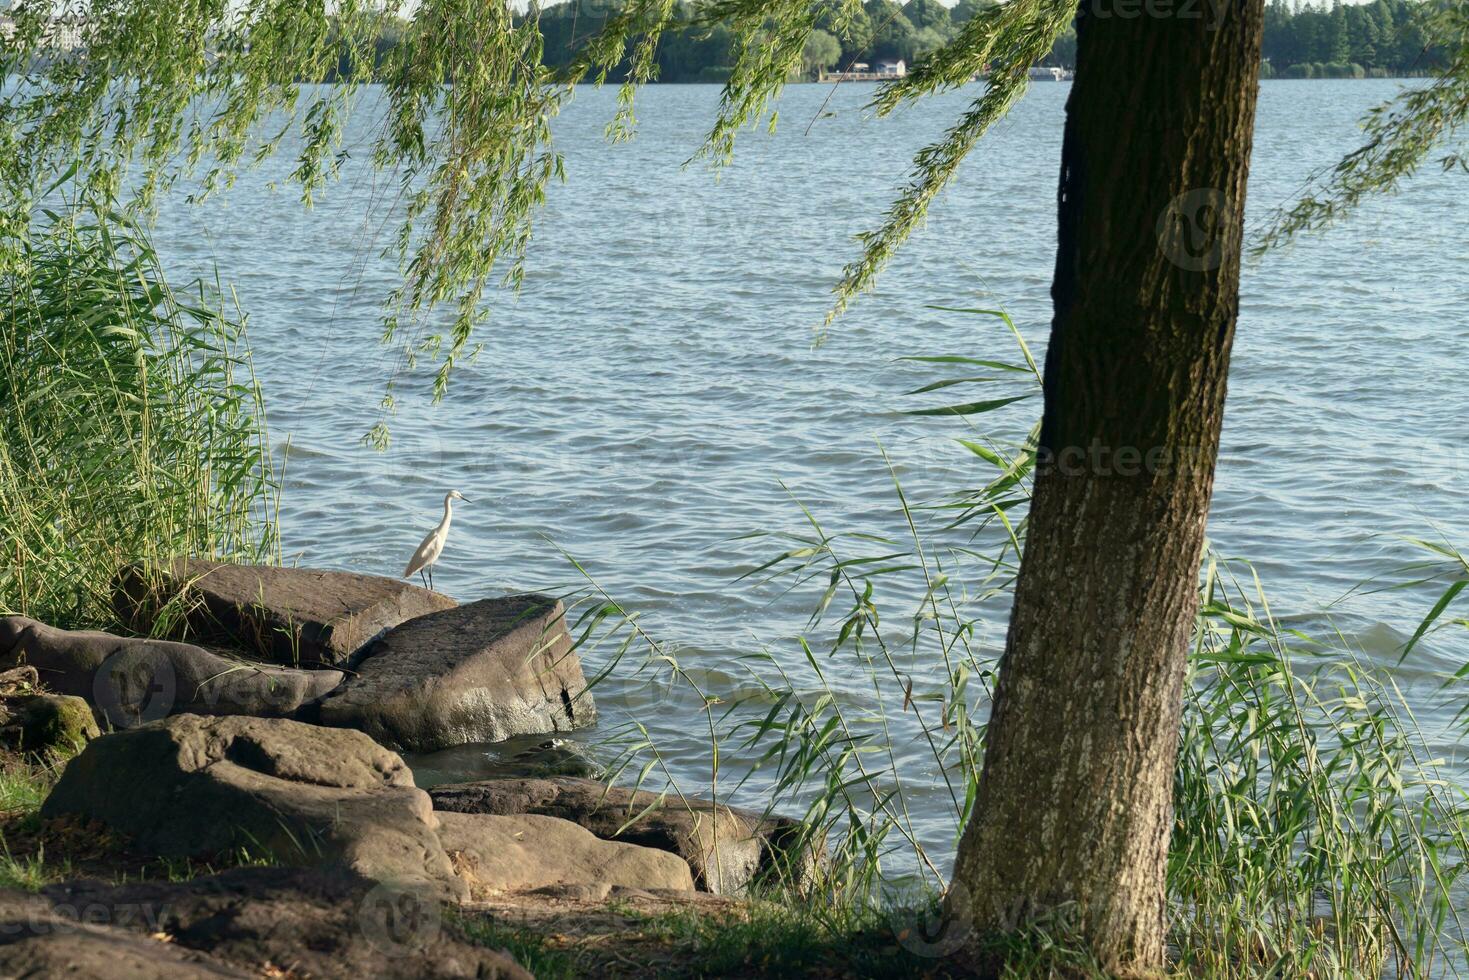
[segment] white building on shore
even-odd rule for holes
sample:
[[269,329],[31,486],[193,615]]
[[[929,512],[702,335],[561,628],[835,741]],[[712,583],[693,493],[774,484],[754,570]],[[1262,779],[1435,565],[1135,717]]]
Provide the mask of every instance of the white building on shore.
[[854,62],[847,66],[846,70],[820,73],[818,80],[822,82],[861,81],[884,81],[907,76],[907,65],[903,59],[878,61],[874,67],[865,62]]

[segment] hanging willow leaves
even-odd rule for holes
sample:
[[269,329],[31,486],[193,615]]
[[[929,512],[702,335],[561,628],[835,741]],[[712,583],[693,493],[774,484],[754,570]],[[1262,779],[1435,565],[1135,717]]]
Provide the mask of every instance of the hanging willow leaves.
[[[0,99],[0,231],[23,236],[46,193],[85,189],[123,211],[147,216],[161,195],[185,178],[196,201],[230,187],[241,171],[293,146],[292,180],[307,206],[339,173],[345,122],[368,82],[380,83],[386,115],[372,142],[371,164],[396,178],[397,195],[371,204],[397,223],[384,251],[400,265],[403,281],[383,299],[383,339],[397,350],[399,369],[434,364],[432,395],[443,398],[455,366],[474,354],[490,288],[519,288],[537,214],[549,184],[564,175],[550,125],[578,83],[621,80],[618,109],[607,130],[614,141],[634,134],[634,88],[656,77],[658,42],[670,29],[726,27],[735,40],[735,62],[699,157],[717,167],[729,163],[740,131],[775,121],[774,105],[818,23],[843,35],[849,50],[862,50],[882,26],[868,22],[860,0],[608,0],[606,14],[583,38],[569,67],[555,72],[544,64],[539,5],[520,10],[509,0],[180,0],[19,0],[11,5],[12,33],[0,39],[0,62],[10,79]],[[1011,0],[980,9],[953,38],[876,92],[869,106],[879,116],[986,75],[980,94],[939,140],[916,153],[910,174],[877,228],[858,237],[859,251],[837,283],[827,326],[868,288],[925,216],[973,147],[1027,90],[1029,68],[1045,56],[1075,15],[1075,0]],[[1429,7],[1430,34],[1456,54],[1433,85],[1406,93],[1368,121],[1368,144],[1337,167],[1322,191],[1282,217],[1266,244],[1333,220],[1370,192],[1394,188],[1469,115],[1468,30],[1462,3]],[[385,444],[389,430],[381,422],[370,437]],[[383,407],[394,405],[391,378]],[[1465,165],[1451,154],[1444,166]]]
[[1069,0],[1012,0],[973,16],[960,33],[921,62],[907,76],[885,84],[872,103],[880,115],[888,115],[901,106],[927,95],[960,86],[989,66],[985,91],[937,143],[924,147],[914,158],[912,175],[876,231],[858,235],[863,254],[846,266],[825,325],[843,313],[858,293],[869,289],[898,248],[925,219],[930,205],[953,178],[959,166],[982,136],[1019,100],[1028,86],[1028,70],[1046,55],[1074,16],[1075,4]]
[[[736,62],[701,154],[717,167],[730,161],[739,131],[770,120],[772,102],[795,73],[819,14],[839,28],[856,22],[860,1],[722,0],[687,7],[672,0],[625,0],[587,38],[570,67],[556,74],[543,65],[538,6],[517,15],[512,3],[477,0],[271,0],[242,4],[226,0],[54,2],[21,0],[11,10],[14,26],[0,60],[15,83],[0,96],[0,166],[6,227],[23,230],[55,174],[145,216],[181,177],[198,180],[190,195],[197,200],[230,187],[243,170],[294,144],[293,180],[307,205],[338,174],[344,123],[366,81],[382,82],[387,114],[372,146],[372,164],[397,178],[397,228],[385,250],[401,267],[403,282],[384,299],[383,340],[397,348],[399,369],[434,363],[433,396],[443,397],[455,366],[475,353],[474,334],[486,315],[486,289],[520,287],[536,214],[550,182],[562,178],[562,162],[552,145],[550,123],[578,82],[623,78],[618,110],[607,131],[616,140],[634,131],[633,89],[655,77],[658,39],[675,24],[727,25],[738,40]],[[942,145],[919,154],[914,182],[839,289],[838,309],[870,280],[918,221],[974,140],[1023,91],[1026,68],[1046,52],[1071,15],[1058,0],[1019,0],[979,18],[920,70],[878,96],[877,111],[971,76],[989,59],[998,66],[988,92]],[[370,437],[385,444],[388,428],[380,422]],[[391,379],[383,407],[394,406]]]

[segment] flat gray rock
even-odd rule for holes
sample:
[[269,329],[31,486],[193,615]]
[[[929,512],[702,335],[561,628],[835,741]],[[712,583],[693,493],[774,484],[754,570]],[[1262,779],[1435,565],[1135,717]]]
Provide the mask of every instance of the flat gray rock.
[[400,758],[360,732],[323,728],[283,719],[181,715],[134,729],[103,735],[70,762],[40,810],[44,818],[71,816],[96,821],[130,839],[136,849],[159,856],[208,858],[243,852],[278,864],[342,868],[375,880],[408,883],[458,899],[465,893],[437,836],[438,823],[426,793],[414,787],[411,774]]
[[631,843],[676,854],[691,867],[696,888],[717,894],[738,895],[755,879],[768,876],[806,887],[815,872],[815,859],[801,845],[800,823],[791,819],[689,799],[611,786],[593,780],[569,777],[488,780],[437,786],[428,790],[438,811],[503,815],[535,814],[572,821],[600,838]]
[[220,563],[201,559],[177,559],[164,568],[130,565],[120,572],[114,590],[114,605],[120,618],[139,633],[154,634],[161,609],[172,602],[166,622],[178,623],[170,637],[237,650],[253,658],[289,666],[338,666],[380,633],[412,618],[456,606],[453,599],[397,579],[339,571]]
[[0,667],[24,663],[36,669],[40,682],[52,691],[87,699],[99,717],[114,728],[130,727],[179,713],[280,717],[293,715],[339,685],[345,675],[338,669],[304,670],[231,659],[187,643],[118,636],[104,632],[60,630],[23,617],[0,618]]
[[426,752],[463,744],[500,741],[517,735],[561,732],[588,725],[595,721],[595,709],[564,621],[561,602],[538,594],[487,599],[417,618],[394,628],[372,644],[353,665],[354,673],[321,702],[319,719],[323,724],[359,728],[384,745],[405,751]]
[[471,897],[565,886],[597,886],[692,891],[694,887],[689,866],[675,855],[660,850],[627,843],[603,840],[573,822],[540,815],[498,816],[447,812],[440,814],[440,838],[470,888]]

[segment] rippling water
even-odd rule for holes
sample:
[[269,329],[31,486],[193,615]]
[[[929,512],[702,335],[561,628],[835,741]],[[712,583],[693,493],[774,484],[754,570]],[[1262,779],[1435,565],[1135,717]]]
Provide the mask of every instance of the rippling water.
[[[976,153],[913,243],[820,348],[810,344],[854,234],[873,225],[920,144],[937,136],[965,101],[961,92],[880,122],[861,110],[869,89],[795,86],[783,97],[778,134],[750,133],[721,180],[685,162],[716,109],[718,87],[656,86],[641,94],[639,139],[614,147],[601,140],[614,93],[582,90],[554,127],[570,180],[550,193],[519,300],[496,296],[481,359],[458,369],[447,401],[431,407],[426,373],[401,377],[393,449],[382,455],[360,445],[392,365],[378,345],[378,302],[394,281],[394,267],[377,254],[388,234],[362,220],[366,207],[391,195],[366,166],[369,125],[359,119],[342,182],[308,215],[290,192],[267,187],[290,167],[278,161],[215,204],[168,207],[158,236],[177,273],[217,270],[239,292],[278,445],[290,444],[281,525],[287,557],[314,565],[397,575],[451,486],[467,494],[435,582],[459,598],[577,581],[551,541],[573,554],[714,688],[736,690],[744,675],[735,658],[766,645],[788,657],[812,599],[732,581],[777,548],[735,537],[758,530],[802,529],[797,496],[834,529],[903,532],[878,442],[917,491],[963,487],[972,477],[954,420],[902,418],[903,393],[934,376],[895,357],[938,352],[1009,358],[1013,343],[997,325],[927,305],[1004,305],[1041,354],[1048,324],[1057,164],[1067,84],[1037,86]],[[1301,612],[1303,623],[1357,583],[1420,557],[1396,535],[1424,535],[1469,544],[1469,451],[1462,447],[1469,395],[1459,376],[1469,357],[1469,216],[1462,182],[1429,170],[1397,197],[1372,202],[1354,222],[1247,267],[1211,536],[1220,552],[1254,560],[1278,611]],[[1249,205],[1253,220],[1290,198],[1307,172],[1353,146],[1356,118],[1397,82],[1265,82],[1262,91]],[[607,727],[633,716],[646,725],[685,787],[700,788],[710,771],[698,705],[621,674],[596,693]],[[1371,656],[1390,658],[1433,599],[1420,589],[1373,594],[1332,608],[1333,621]],[[1419,648],[1402,673],[1440,749],[1454,751],[1446,727],[1456,707],[1435,698],[1435,673],[1469,661],[1469,652],[1446,639]],[[919,824],[941,854],[952,845],[949,810],[937,800]],[[988,424],[1018,436],[1039,407],[1033,400]],[[472,752],[427,764],[437,779],[475,770]],[[1004,626],[997,614],[982,642],[998,647]],[[912,731],[897,736],[921,770]]]

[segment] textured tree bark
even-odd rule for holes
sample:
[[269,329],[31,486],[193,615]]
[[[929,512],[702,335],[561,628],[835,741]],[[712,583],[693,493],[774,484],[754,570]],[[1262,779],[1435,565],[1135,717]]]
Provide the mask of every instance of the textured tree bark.
[[1244,202],[1254,117],[1263,12],[1261,0],[1224,0],[1224,6],[1148,3],[1145,9],[1089,0],[1078,11],[1078,68],[1067,108],[1059,198],[1059,247],[1053,286],[1054,320],[1044,371],[1045,406],[1029,524],[976,804],[959,849],[949,910],[974,924],[976,936],[1012,933],[1040,920],[1074,930],[1107,968],[1123,975],[1150,974],[1164,965],[1166,859],[1187,647],[1196,614],[1198,571],[1223,413],[1228,363],[1236,319]]

